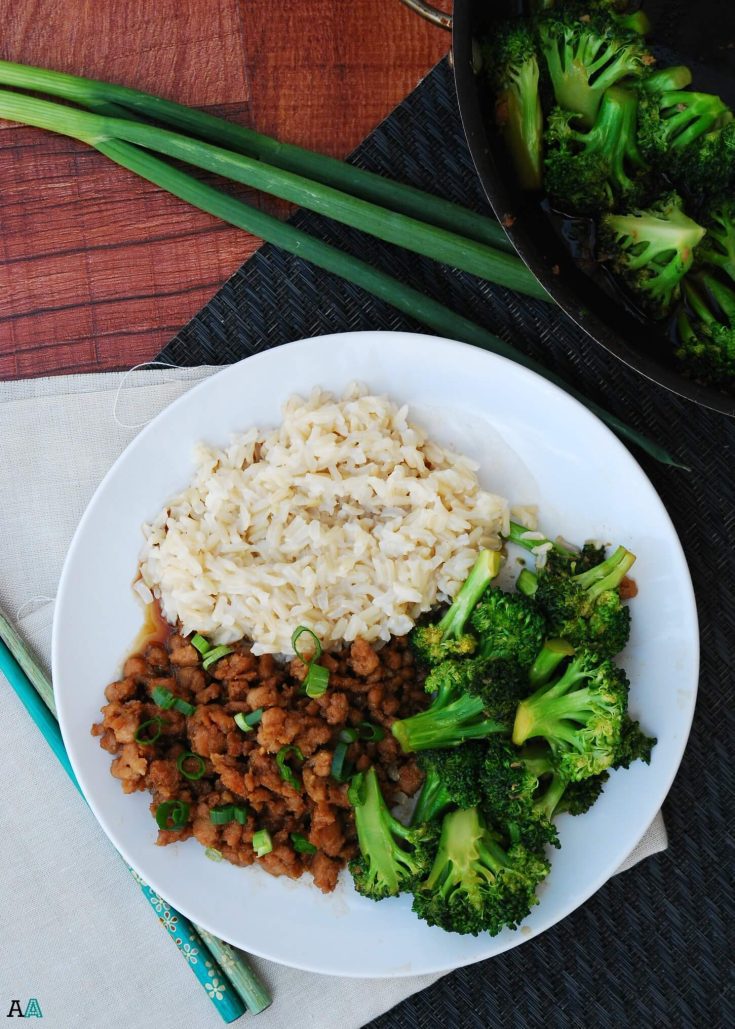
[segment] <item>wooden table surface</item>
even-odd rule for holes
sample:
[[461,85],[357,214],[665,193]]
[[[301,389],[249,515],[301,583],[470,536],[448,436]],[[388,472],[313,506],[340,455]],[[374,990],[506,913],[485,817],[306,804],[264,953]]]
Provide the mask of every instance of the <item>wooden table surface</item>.
[[[0,57],[122,83],[221,114],[284,140],[343,157],[407,94],[448,48],[448,34],[425,23],[395,0],[159,0],[127,0],[123,5],[84,0],[53,3],[48,0],[0,0]],[[74,141],[0,121],[0,379],[128,367],[152,357],[259,245],[259,241],[189,208]],[[247,199],[260,204],[273,204],[251,193]]]

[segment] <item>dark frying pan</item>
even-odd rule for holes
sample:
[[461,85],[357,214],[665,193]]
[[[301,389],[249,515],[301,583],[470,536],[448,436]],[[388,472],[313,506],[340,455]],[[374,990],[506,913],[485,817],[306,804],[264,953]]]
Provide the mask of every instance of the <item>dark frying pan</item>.
[[[631,367],[672,392],[727,415],[735,416],[735,396],[692,382],[680,374],[670,362],[660,329],[644,319],[592,260],[591,224],[584,219],[561,219],[536,197],[522,192],[516,184],[500,139],[492,128],[491,99],[476,71],[476,39],[490,31],[493,21],[523,10],[522,0],[455,0],[451,16],[420,0],[402,0],[407,5],[436,24],[452,31],[452,54],[459,109],[469,149],[487,198],[522,259],[565,313],[593,339]],[[643,5],[654,25],[655,50],[663,63],[686,63],[692,68],[695,88],[717,93],[735,107],[735,6],[719,0],[701,0],[696,4],[682,0],[649,0]]]

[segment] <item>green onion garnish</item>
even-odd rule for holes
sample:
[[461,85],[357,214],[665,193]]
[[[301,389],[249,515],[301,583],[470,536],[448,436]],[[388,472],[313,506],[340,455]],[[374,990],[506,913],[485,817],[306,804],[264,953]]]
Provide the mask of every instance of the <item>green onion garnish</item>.
[[272,851],[273,847],[272,839],[268,830],[264,829],[254,833],[252,840],[252,845],[258,857],[263,857]]
[[192,637],[190,641],[192,645],[202,656],[211,650],[211,644],[205,637],[198,633],[195,633]]
[[362,721],[358,726],[359,737],[363,740],[377,742],[385,738],[385,733],[383,728],[366,721]]
[[293,844],[294,850],[299,853],[308,854],[313,854],[317,852],[317,847],[310,843],[306,837],[298,833],[291,833],[290,838]]
[[151,693],[151,697],[154,703],[162,709],[167,710],[174,706],[175,698],[173,693],[167,688],[158,686],[153,689]]
[[[134,738],[137,743],[144,746],[151,745],[157,741],[161,733],[163,724],[163,720],[159,715],[154,717],[142,723],[135,734]],[[156,730],[151,729],[148,733],[143,731],[154,725]]]
[[189,803],[181,800],[165,801],[157,807],[155,816],[158,827],[163,830],[175,831],[184,827],[187,823],[190,807]]
[[341,730],[338,737],[339,740],[348,744],[354,742],[359,738],[357,729],[353,728],[346,728]]
[[243,732],[251,732],[257,724],[261,721],[264,709],[262,707],[253,711],[246,715],[242,712],[239,712],[234,715],[234,721]]
[[286,745],[281,748],[276,756],[276,761],[282,780],[292,786],[295,790],[300,791],[302,787],[301,781],[286,763],[288,759],[292,754],[300,761],[304,761],[304,755],[298,746],[292,745]]
[[211,860],[215,862],[219,862],[223,860],[223,856],[221,852],[215,848],[207,847],[204,852],[206,857]]
[[[185,751],[177,758],[177,767],[179,771],[186,779],[193,780],[199,780],[204,774],[206,767],[204,759],[199,755],[189,751]],[[196,763],[194,768],[187,768],[186,765],[191,762]]]
[[218,825],[223,825],[228,823],[234,819],[234,804],[224,804],[210,808],[210,819],[213,824]]
[[174,699],[173,708],[187,716],[193,715],[197,707],[178,697]]
[[235,804],[233,807],[234,818],[239,824],[244,825],[247,821],[249,816],[248,813],[248,809],[243,805]]
[[203,659],[202,666],[207,671],[211,666],[222,658],[233,653],[233,649],[229,646],[221,645],[207,651]]
[[[291,644],[297,656],[306,664],[310,664],[318,660],[322,653],[322,647],[320,641],[314,632],[308,627],[301,625],[294,630],[291,639]],[[301,651],[296,645],[298,640],[303,634],[307,634],[312,638],[314,645],[314,652],[309,657]]]
[[218,825],[224,825],[236,820],[241,825],[246,824],[248,817],[248,809],[243,805],[231,803],[215,806],[210,809],[210,819],[213,824]]
[[306,677],[303,684],[303,690],[308,697],[314,699],[323,695],[326,691],[328,686],[330,673],[328,669],[318,664],[312,663],[309,667]]
[[336,747],[333,756],[331,768],[331,776],[339,782],[344,782],[349,777],[346,773],[347,770],[345,766],[347,751],[349,744],[344,741],[340,741]]

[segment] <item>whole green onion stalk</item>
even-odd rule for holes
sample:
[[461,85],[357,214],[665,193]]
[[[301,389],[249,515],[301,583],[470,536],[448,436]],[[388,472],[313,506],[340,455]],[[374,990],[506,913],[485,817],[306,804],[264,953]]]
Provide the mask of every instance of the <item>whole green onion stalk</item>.
[[[0,90],[0,117],[42,128],[86,142],[116,163],[199,208],[368,291],[443,336],[460,339],[521,364],[564,389],[624,437],[639,445],[651,456],[665,464],[684,468],[664,449],[567,385],[561,378],[479,326],[414,289],[394,280],[387,274],[302,231],[209,186],[153,156],[140,146],[159,150],[162,144],[168,154],[208,168],[212,165],[242,170],[234,155],[228,155],[214,147],[126,119],[90,113],[20,94]],[[48,77],[58,74],[27,68],[23,80],[13,83],[30,88],[49,90]],[[0,62],[1,80],[8,82],[8,69],[18,70],[21,66]],[[116,100],[88,96],[89,103],[108,108]],[[320,188],[316,183],[311,185],[316,193]]]

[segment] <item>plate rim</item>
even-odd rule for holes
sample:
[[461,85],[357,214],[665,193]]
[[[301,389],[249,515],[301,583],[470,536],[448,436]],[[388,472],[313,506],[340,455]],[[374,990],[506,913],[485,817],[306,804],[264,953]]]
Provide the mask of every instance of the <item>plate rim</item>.
[[[658,810],[668,794],[678,771],[690,736],[698,692],[700,647],[699,627],[696,599],[685,553],[673,522],[658,492],[634,456],[616,435],[580,401],[541,375],[509,359],[456,340],[419,333],[377,329],[325,334],[285,343],[226,366],[192,386],[164,408],[131,440],[104,475],[85,508],[68,548],[59,582],[52,629],[52,673],[54,682],[58,681],[59,657],[58,627],[67,596],[74,558],[83,541],[85,527],[108,482],[133,448],[145,446],[145,440],[154,433],[159,422],[180,405],[184,406],[221,376],[233,375],[233,370],[272,360],[274,355],[309,343],[380,338],[383,345],[390,339],[397,343],[406,338],[465,352],[469,350],[487,359],[490,365],[497,362],[553,394],[557,394],[596,423],[608,437],[608,442],[633,464],[648,485],[658,503],[672,543],[676,548],[686,580],[687,607],[692,621],[693,680],[686,715],[686,728],[657,800]],[[309,972],[360,979],[372,978],[389,979],[448,972],[496,956],[537,937],[562,921],[588,901],[616,872],[618,868],[634,850],[649,828],[650,823],[645,825],[625,855],[603,865],[598,876],[570,905],[564,905],[561,915],[536,927],[528,937],[519,929],[515,935],[498,946],[496,938],[487,937],[487,941],[496,940],[491,954],[479,953],[465,960],[386,972],[347,972],[313,964],[307,960],[301,962],[287,961],[251,942],[234,944],[259,957]],[[112,844],[130,866],[161,896],[167,896],[167,888],[159,889],[160,879],[141,874],[109,821],[86,792],[76,759],[73,735],[66,722],[67,710],[63,688],[57,699],[59,721],[66,750],[83,794],[96,819]],[[187,903],[174,905],[181,914],[215,935],[220,935],[218,927],[190,910]]]

